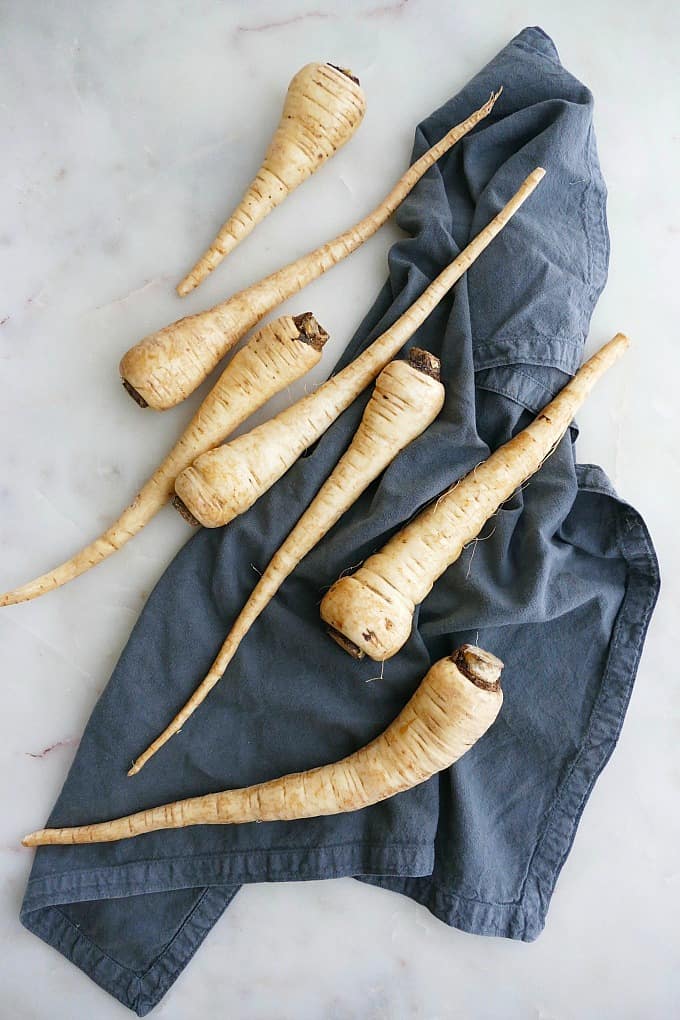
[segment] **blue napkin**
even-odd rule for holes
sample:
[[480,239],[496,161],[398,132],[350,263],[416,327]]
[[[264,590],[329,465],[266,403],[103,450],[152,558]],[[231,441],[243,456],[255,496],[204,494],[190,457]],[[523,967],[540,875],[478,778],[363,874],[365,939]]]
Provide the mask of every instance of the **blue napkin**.
[[341,758],[379,734],[400,710],[432,663],[463,642],[477,643],[504,659],[504,705],[497,723],[456,766],[417,788],[362,811],[320,819],[158,832],[111,844],[39,849],[22,906],[22,922],[142,1017],[158,1002],[244,883],[351,876],[412,896],[445,922],[470,932],[530,940],[538,935],[586,800],[619,735],[659,583],[655,554],[641,516],[617,497],[600,468],[575,463],[573,428],[530,483],[514,495],[420,606],[411,639],[375,683],[376,663],[352,660],[325,635],[317,607],[324,590],[344,571],[361,561],[424,505],[528,422],[580,364],[593,306],[605,283],[609,253],[604,188],[596,154],[591,93],[562,67],[552,42],[539,28],[524,29],[463,91],[418,126],[414,159],[503,85],[505,89],[492,114],[430,171],[402,206],[397,219],[410,236],[391,248],[389,280],[341,361],[345,364],[397,318],[498,210],[537,164],[549,171],[541,186],[412,339],[441,357],[447,396],[442,416],[394,462],[296,571],[251,631],[222,681],[179,734],[132,780],[124,775],[131,761],[161,731],[202,678],[263,567],[347,446],[369,397],[366,393],[251,511],[226,528],[196,533],[172,563],[152,594],[90,720],[49,825],[66,826],[114,817],[176,799],[253,783]]

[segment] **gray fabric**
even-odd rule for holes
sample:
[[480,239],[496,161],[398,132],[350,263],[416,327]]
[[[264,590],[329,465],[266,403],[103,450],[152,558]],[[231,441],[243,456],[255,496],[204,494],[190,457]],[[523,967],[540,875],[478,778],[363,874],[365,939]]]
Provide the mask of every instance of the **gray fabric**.
[[268,495],[227,529],[199,532],[180,552],[153,593],[93,714],[49,824],[67,826],[120,815],[163,802],[254,782],[340,758],[375,737],[397,714],[433,661],[464,641],[476,641],[505,660],[503,712],[492,729],[454,768],[411,791],[363,811],[322,819],[154,833],[115,844],[39,850],[22,907],[23,922],[141,1016],[161,998],[243,883],[353,876],[412,896],[448,924],[473,932],[532,940],[542,931],[548,903],[590,789],[618,737],[659,583],[650,537],[637,513],[617,498],[600,468],[575,465],[573,429],[529,485],[515,495],[437,585],[418,612],[410,642],[386,667],[383,681],[366,683],[379,669],[370,661],[354,662],[324,635],[317,609],[324,588],[378,547],[396,528],[524,424],[579,365],[593,306],[605,282],[608,257],[604,186],[597,163],[590,92],[562,68],[552,42],[537,28],[521,33],[459,94],[417,129],[414,158],[483,102],[500,83],[506,88],[492,115],[427,174],[398,214],[409,236],[390,250],[390,279],[343,358],[345,363],[393,321],[504,203],[531,169],[540,164],[550,171],[537,192],[412,339],[441,356],[448,397],[440,419],[402,454],[292,576],[245,640],[226,677],[179,735],[132,781],[124,776],[130,762],[166,724],[204,674],[261,569],[347,445],[368,397],[363,395]]

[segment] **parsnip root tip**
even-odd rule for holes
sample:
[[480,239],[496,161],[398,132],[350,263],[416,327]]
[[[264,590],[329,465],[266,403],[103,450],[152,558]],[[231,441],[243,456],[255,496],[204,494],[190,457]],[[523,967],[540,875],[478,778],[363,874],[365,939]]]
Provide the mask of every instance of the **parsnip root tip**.
[[503,92],[503,86],[501,85],[494,91],[490,94],[489,98],[486,103],[482,108],[487,115],[492,110]]
[[628,350],[631,345],[631,341],[628,335],[622,332],[618,332],[615,336],[611,342],[613,343],[615,342],[619,344],[621,348],[621,354]]

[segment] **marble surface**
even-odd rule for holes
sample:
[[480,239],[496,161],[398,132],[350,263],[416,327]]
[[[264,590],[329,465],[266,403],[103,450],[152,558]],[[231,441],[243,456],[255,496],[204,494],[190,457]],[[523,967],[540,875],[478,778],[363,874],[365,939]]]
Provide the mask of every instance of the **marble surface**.
[[[610,193],[611,275],[593,321],[591,347],[623,328],[636,340],[633,350],[580,416],[579,459],[602,463],[623,495],[644,511],[660,555],[664,582],[620,744],[591,797],[556,891],[545,932],[533,946],[475,937],[447,928],[409,900],[352,881],[251,887],[240,894],[154,1015],[169,1020],[205,1017],[388,1020],[466,1017],[545,1020],[669,1017],[680,1012],[678,913],[680,905],[679,818],[677,607],[680,601],[680,544],[677,539],[680,405],[670,386],[680,367],[677,332],[678,254],[678,7],[661,1],[452,4],[443,0],[286,0],[248,3],[73,0],[63,4],[0,0],[0,365],[0,558],[2,588],[29,579],[87,542],[123,505],[192,414],[188,404],[161,416],[137,410],[117,382],[117,358],[131,343],[153,328],[212,303],[332,235],[374,204],[407,164],[415,123],[452,94],[523,25],[538,22],[554,37],[565,63],[596,92],[599,150]],[[32,856],[17,841],[44,819],[65,777],[80,734],[151,587],[187,537],[186,524],[168,510],[118,556],[55,595],[0,612],[4,705],[0,751],[0,1016],[107,1020],[131,1015],[63,958],[20,927],[17,914]],[[368,114],[357,138],[259,229],[200,291],[181,303],[172,288],[243,188],[276,122],[285,83],[303,62],[329,58],[351,65],[368,93]],[[388,226],[351,259],[285,307],[312,307],[335,338],[312,382],[322,379],[361,319],[386,275],[386,250],[398,231]],[[302,382],[272,405],[278,408],[302,390]]]

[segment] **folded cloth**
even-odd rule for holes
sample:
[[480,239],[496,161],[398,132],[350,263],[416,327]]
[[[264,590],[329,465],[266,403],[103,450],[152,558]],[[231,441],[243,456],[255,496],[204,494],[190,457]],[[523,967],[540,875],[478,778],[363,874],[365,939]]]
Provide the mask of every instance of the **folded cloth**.
[[617,497],[601,469],[574,463],[574,428],[527,486],[513,496],[422,603],[409,644],[385,665],[383,680],[366,683],[380,671],[373,661],[354,661],[325,635],[317,610],[323,591],[340,575],[382,545],[392,532],[517,430],[558,390],[580,363],[592,308],[605,282],[608,258],[604,186],[597,161],[590,92],[561,67],[554,45],[540,29],[523,30],[461,93],[419,125],[414,159],[503,85],[505,89],[492,114],[428,173],[399,211],[398,222],[410,236],[391,249],[389,281],[343,357],[345,364],[397,318],[496,212],[537,164],[549,170],[541,186],[412,339],[441,357],[448,398],[439,421],[402,453],[295,572],[249,634],[223,680],[184,728],[133,780],[124,775],[133,758],[160,732],[203,677],[257,576],[350,441],[368,397],[364,394],[263,499],[228,528],[199,532],[180,552],[152,593],[88,726],[49,825],[66,826],[114,817],[172,800],[252,783],[338,759],[375,737],[396,716],[432,662],[469,640],[503,658],[505,704],[497,723],[456,766],[419,787],[362,811],[320,819],[162,831],[111,844],[39,849],[22,906],[22,922],[141,1016],[157,1003],[243,884],[353,876],[412,896],[446,923],[468,931],[531,940],[542,930],[549,901],[588,795],[619,734],[659,582],[654,550],[640,516]]

